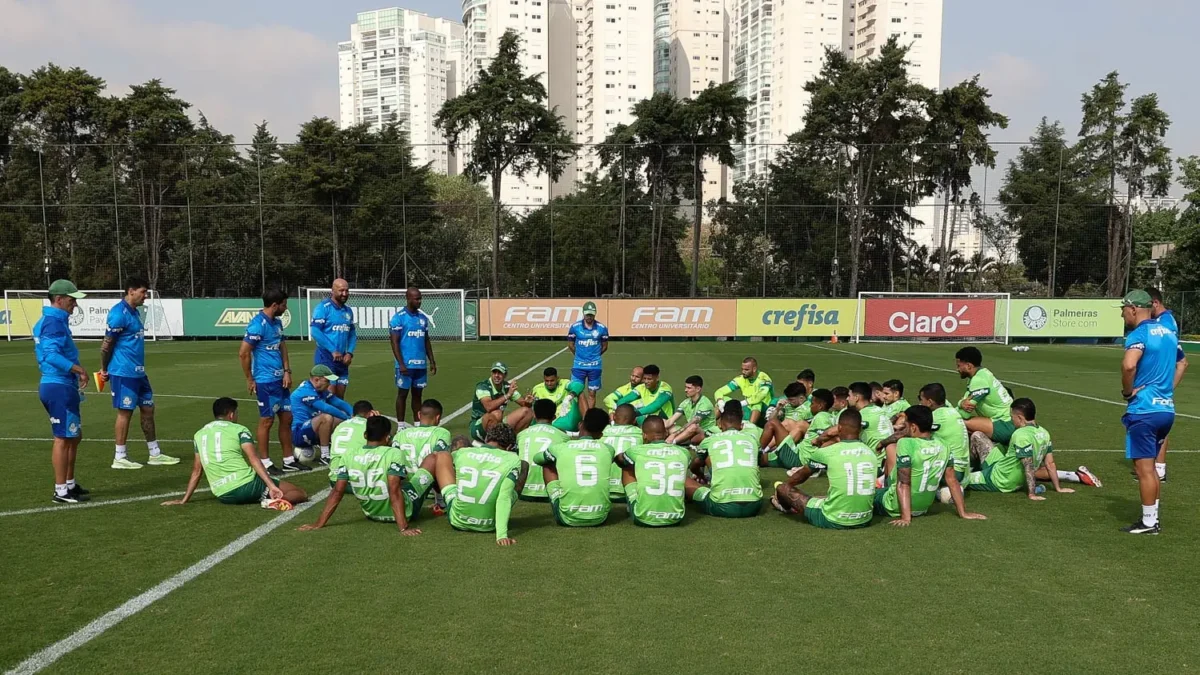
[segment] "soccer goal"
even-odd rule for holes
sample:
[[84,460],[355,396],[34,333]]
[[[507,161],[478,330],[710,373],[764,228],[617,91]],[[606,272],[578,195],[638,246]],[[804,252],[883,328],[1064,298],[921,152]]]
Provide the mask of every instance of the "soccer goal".
[[[87,297],[77,301],[77,306],[69,321],[73,338],[77,340],[102,339],[105,334],[108,313],[125,295],[125,291],[80,289]],[[6,290],[4,294],[5,330],[8,341],[30,339],[32,326],[41,318],[43,307],[50,306],[46,290]],[[169,317],[157,292],[151,290],[139,311],[144,327],[145,340],[158,340],[171,339],[174,333],[182,334],[182,325],[173,330],[169,323]]]
[[[350,288],[348,304],[354,315],[359,339],[372,340],[389,340],[389,323],[393,315],[406,305],[405,296],[406,289],[360,289]],[[460,289],[422,289],[422,312],[429,318],[431,339],[465,341],[468,335],[467,322],[466,293]],[[305,334],[307,339],[312,340],[311,319],[313,312],[322,301],[330,297],[330,289],[306,288],[305,293],[305,304],[304,319],[309,328]]]
[[1009,340],[1010,295],[1006,293],[875,293],[859,293],[854,337],[856,342],[925,342],[994,343],[1007,344]]

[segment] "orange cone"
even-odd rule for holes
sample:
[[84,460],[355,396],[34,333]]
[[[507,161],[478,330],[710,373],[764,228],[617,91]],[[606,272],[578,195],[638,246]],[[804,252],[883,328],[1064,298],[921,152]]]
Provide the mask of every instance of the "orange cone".
[[96,388],[98,392],[103,392],[107,381],[101,374],[98,370],[97,372],[93,373],[93,377]]
[[839,340],[838,341],[838,336],[835,329],[832,335],[830,342],[830,344],[838,344]]

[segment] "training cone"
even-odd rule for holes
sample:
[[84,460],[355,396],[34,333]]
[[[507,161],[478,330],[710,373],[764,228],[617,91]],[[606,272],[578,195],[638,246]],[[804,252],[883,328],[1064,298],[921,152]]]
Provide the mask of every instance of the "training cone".
[[829,343],[832,344],[838,344],[839,340],[836,331],[834,331],[831,338]]
[[97,371],[98,372],[93,373],[93,378],[98,392],[103,392],[106,386],[107,380],[102,377],[101,373]]

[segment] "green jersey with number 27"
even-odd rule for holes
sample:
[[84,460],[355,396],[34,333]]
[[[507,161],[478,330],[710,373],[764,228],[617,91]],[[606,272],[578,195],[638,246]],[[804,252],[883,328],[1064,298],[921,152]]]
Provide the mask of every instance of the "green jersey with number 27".
[[717,503],[756,502],[762,499],[759,465],[759,438],[755,434],[733,429],[706,438],[697,450],[698,458],[711,460],[710,501]]
[[453,453],[456,481],[453,502],[445,488],[442,492],[450,503],[449,516],[451,525],[456,529],[480,532],[496,531],[497,539],[507,538],[508,533],[507,526],[512,504],[516,498],[516,488],[521,469],[521,460],[516,454],[488,446],[480,448],[461,448]]

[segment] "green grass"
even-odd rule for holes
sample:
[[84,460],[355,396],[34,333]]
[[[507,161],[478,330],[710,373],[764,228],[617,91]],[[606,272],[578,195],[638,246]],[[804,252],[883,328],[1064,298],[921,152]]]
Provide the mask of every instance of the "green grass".
[[[970,505],[990,519],[964,523],[942,507],[902,531],[878,521],[862,532],[826,532],[771,511],[749,521],[720,520],[691,511],[682,527],[655,531],[630,525],[618,504],[607,527],[577,531],[554,527],[546,505],[519,503],[511,530],[518,546],[501,550],[490,536],[453,532],[444,520],[422,514],[420,538],[401,538],[392,527],[365,522],[353,504],[343,505],[327,530],[300,534],[294,527],[316,519],[315,507],[58,661],[48,671],[68,673],[350,672],[747,673],[768,671],[1006,673],[1038,670],[1088,672],[1184,672],[1200,665],[1197,585],[1190,573],[1200,552],[1195,484],[1200,477],[1200,385],[1194,377],[1181,387],[1161,537],[1134,538],[1116,531],[1138,513],[1137,491],[1123,459],[1117,369],[1121,352],[1115,349],[1035,346],[1027,353],[985,347],[985,362],[1020,395],[1032,396],[1055,439],[1059,467],[1088,464],[1106,484],[1034,503],[1015,495],[971,494]],[[9,668],[280,514],[251,507],[229,507],[202,493],[187,508],[163,509],[158,499],[0,518],[0,668]],[[778,383],[811,366],[825,388],[861,379],[902,378],[912,401],[921,384],[941,380],[955,396],[964,386],[953,372],[953,346],[619,342],[606,355],[606,389],[619,384],[634,364],[657,363],[678,392],[686,375],[699,372],[715,388],[750,353]],[[51,505],[48,425],[35,393],[37,378],[30,342],[0,344],[0,401],[6,422],[1,436],[0,513]],[[150,344],[148,369],[157,394],[159,431],[163,439],[188,439],[207,419],[212,396],[246,397],[232,341]],[[453,411],[469,401],[472,386],[498,358],[519,373],[561,350],[559,342],[438,344],[440,372],[427,392]],[[177,466],[111,471],[111,441],[84,440],[77,475],[99,501],[180,491],[190,471],[189,445],[170,441],[165,450],[189,460]],[[349,395],[392,409],[392,362],[385,345],[372,343],[357,354]],[[90,395],[83,407],[86,435],[111,439],[113,416],[108,396]],[[293,364],[309,363],[310,346],[292,342]],[[82,344],[84,364],[98,366],[97,345]],[[316,493],[324,478],[309,474],[295,481]],[[144,461],[146,448],[134,431],[130,456]],[[243,422],[254,424],[255,406],[243,403]],[[562,352],[548,364],[568,369],[569,355]],[[454,431],[465,430],[465,414],[447,423]],[[767,470],[764,485],[781,478],[783,472]]]

